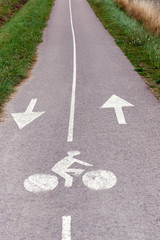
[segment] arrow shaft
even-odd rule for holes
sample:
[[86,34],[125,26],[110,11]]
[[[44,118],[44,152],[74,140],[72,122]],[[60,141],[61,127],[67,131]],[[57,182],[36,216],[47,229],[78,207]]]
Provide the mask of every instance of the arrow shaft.
[[125,118],[123,112],[122,107],[115,107],[115,111],[118,123],[121,124],[126,124]]
[[29,104],[25,112],[26,113],[31,113],[32,112],[37,101],[37,99],[32,99]]

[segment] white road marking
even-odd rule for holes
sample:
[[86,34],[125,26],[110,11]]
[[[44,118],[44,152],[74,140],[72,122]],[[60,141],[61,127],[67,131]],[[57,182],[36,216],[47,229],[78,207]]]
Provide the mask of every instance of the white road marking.
[[34,193],[43,192],[52,190],[57,187],[58,183],[58,178],[56,176],[47,174],[36,174],[29,176],[24,182],[24,186],[26,190]]
[[101,108],[114,108],[115,110],[116,115],[118,123],[121,124],[126,124],[125,118],[122,110],[122,107],[125,107],[134,106],[134,105],[115,95],[112,95],[111,98],[110,98],[105,102]]
[[[52,171],[59,175],[60,176],[65,179],[65,187],[72,187],[73,181],[73,177],[68,174],[68,173],[72,173],[72,175],[77,176],[81,175],[85,170],[83,169],[73,168],[69,168],[72,164],[77,163],[86,166],[90,167],[93,166],[93,165],[73,157],[80,154],[80,152],[78,151],[70,151],[66,153],[69,155],[67,156],[62,159],[53,166]],[[93,170],[95,171],[90,171],[84,174],[82,178],[84,185],[91,189],[96,190],[105,190],[111,188],[116,184],[117,180],[117,178],[113,172],[104,170]],[[48,174],[36,174],[29,176],[24,182],[24,186],[26,190],[35,193],[48,191],[52,190],[56,188],[58,184],[58,179],[56,176]]]
[[65,179],[65,187],[72,187],[73,181],[73,177],[68,174],[68,173],[72,173],[73,175],[78,176],[83,172],[86,170],[82,169],[69,168],[72,164],[77,163],[86,166],[94,166],[90,164],[83,161],[77,159],[72,156],[75,156],[80,154],[80,152],[78,151],[70,151],[69,153],[68,151],[68,156],[64,158],[55,164],[53,168],[52,167],[52,171],[56,173],[61,176],[61,177]]
[[71,216],[63,216],[62,219],[62,240],[71,240]]
[[46,112],[33,112],[34,107],[37,101],[37,99],[32,99],[29,104],[25,112],[21,113],[13,113],[11,114],[13,118],[17,124],[20,129],[21,129],[27,125],[40,116]]
[[113,172],[102,170],[98,170],[96,171],[92,171],[88,172],[83,176],[82,180],[84,184],[85,185],[89,188],[95,190],[103,190],[112,188],[116,183],[117,182],[117,178]]
[[73,140],[74,122],[75,108],[75,103],[76,87],[76,79],[77,75],[76,71],[77,73],[76,66],[76,43],[74,30],[73,23],[72,15],[71,0],[69,0],[69,4],[70,18],[72,34],[73,42],[73,76],[72,89],[71,102],[70,111],[70,115],[68,131],[68,136],[67,140],[68,142],[72,142]]

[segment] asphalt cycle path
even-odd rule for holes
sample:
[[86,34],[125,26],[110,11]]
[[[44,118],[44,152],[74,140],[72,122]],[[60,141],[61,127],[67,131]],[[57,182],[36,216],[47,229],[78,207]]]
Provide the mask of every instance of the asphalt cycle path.
[[121,51],[116,45],[114,40],[96,17],[86,0],[56,0],[48,25],[44,33],[44,40],[39,49],[37,62],[28,81],[19,87],[18,91],[7,105],[7,117],[0,127],[0,227],[0,239],[7,240],[54,240],[58,239],[65,240],[136,240],[159,240],[160,226],[160,206],[159,195],[160,191],[159,146],[160,105],[156,98],[151,94],[144,82]]

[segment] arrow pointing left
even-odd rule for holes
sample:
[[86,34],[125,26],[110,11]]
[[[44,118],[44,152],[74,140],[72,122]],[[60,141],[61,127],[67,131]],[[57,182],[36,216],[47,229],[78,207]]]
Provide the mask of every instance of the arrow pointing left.
[[27,125],[40,116],[46,112],[33,112],[34,107],[37,101],[37,99],[32,99],[29,104],[25,112],[21,113],[13,113],[11,114],[13,118],[17,124],[20,129],[21,129]]

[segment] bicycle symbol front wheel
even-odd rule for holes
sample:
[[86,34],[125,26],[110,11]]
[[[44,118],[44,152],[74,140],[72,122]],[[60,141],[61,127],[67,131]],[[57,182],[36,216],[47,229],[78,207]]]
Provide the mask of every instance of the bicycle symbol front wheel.
[[87,173],[83,175],[82,180],[85,186],[86,186],[91,189],[96,190],[103,190],[112,188],[116,183],[117,182],[117,178],[113,172],[102,170],[96,170],[98,171],[93,171],[87,172]]

